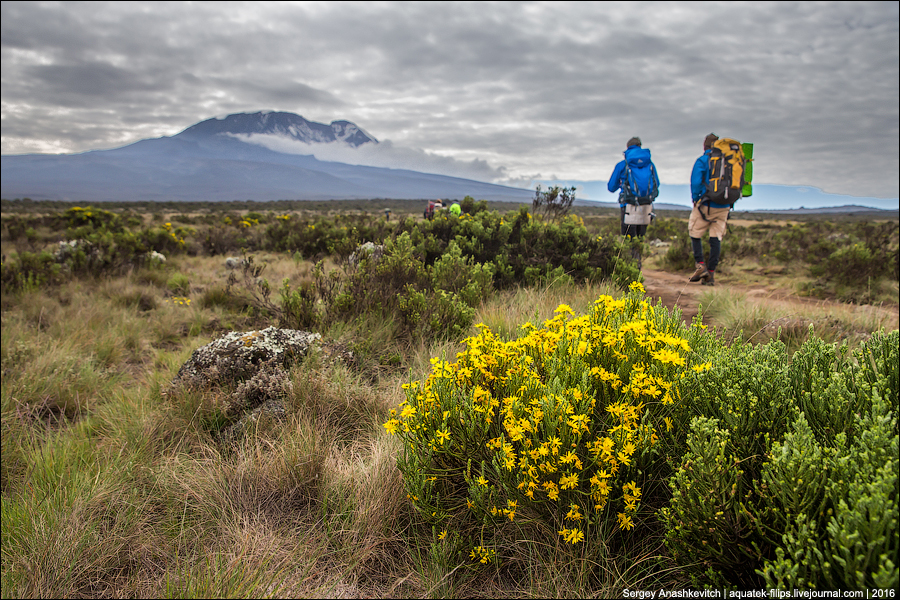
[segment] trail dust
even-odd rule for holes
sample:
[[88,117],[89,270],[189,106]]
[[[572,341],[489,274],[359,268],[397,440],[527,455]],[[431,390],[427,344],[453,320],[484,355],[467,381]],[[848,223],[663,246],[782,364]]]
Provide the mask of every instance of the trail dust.
[[[835,301],[803,297],[785,289],[747,285],[719,275],[715,286],[703,286],[700,282],[693,283],[689,282],[690,273],[675,273],[645,268],[641,269],[644,277],[644,287],[648,296],[654,303],[659,300],[668,308],[680,308],[685,322],[688,326],[698,314],[702,303],[704,312],[716,301],[716,294],[728,290],[742,296],[745,302],[765,305],[783,310],[787,313],[800,317],[820,311],[839,310],[859,312],[872,312],[882,317],[896,329],[900,320],[897,306],[850,305]],[[704,325],[711,326],[721,325],[704,313],[702,320]]]

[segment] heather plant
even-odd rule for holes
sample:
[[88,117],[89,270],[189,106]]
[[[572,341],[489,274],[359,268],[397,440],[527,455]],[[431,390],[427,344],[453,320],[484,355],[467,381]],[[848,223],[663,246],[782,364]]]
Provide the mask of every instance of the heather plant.
[[[412,339],[429,337],[442,338],[458,336],[473,322],[474,308],[491,290],[491,271],[489,266],[476,264],[470,259],[464,258],[456,246],[452,244],[448,253],[429,267],[416,252],[409,234],[405,232],[396,238],[387,240],[382,256],[364,255],[333,294],[333,301],[326,309],[329,320],[367,315],[395,320],[399,335]],[[326,288],[328,283],[323,273],[319,271],[320,290]]]
[[734,345],[719,355],[709,370],[694,375],[682,388],[693,399],[681,417],[690,417],[685,451],[670,481],[672,500],[660,512],[670,553],[697,585],[751,587],[770,585],[833,589],[893,588],[897,581],[897,493],[898,332],[876,334],[855,351],[811,337],[790,359],[779,341],[764,346]]
[[567,546],[604,547],[606,536],[627,532],[643,522],[644,483],[659,467],[660,450],[668,445],[681,379],[688,373],[710,368],[703,358],[705,344],[698,325],[687,329],[677,316],[644,300],[642,286],[636,282],[627,296],[619,300],[602,295],[588,315],[575,317],[565,304],[540,328],[527,323],[519,340],[503,341],[482,325],[478,335],[468,338],[455,363],[435,358],[429,379],[406,385],[406,398],[384,427],[403,441],[403,452],[398,462],[410,499],[426,522],[441,532],[441,538],[460,539],[475,564],[493,563],[514,549],[504,545],[504,530],[512,527],[536,538],[550,530]]

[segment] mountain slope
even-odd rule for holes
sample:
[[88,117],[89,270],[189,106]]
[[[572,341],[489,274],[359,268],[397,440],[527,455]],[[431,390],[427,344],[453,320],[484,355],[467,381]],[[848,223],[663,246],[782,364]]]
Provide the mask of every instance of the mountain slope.
[[321,161],[312,156],[281,153],[241,140],[239,136],[253,134],[279,135],[307,143],[337,143],[357,147],[363,144],[378,144],[376,139],[349,121],[335,121],[328,125],[312,122],[290,113],[254,113],[203,121],[174,136],[143,140],[121,148],[68,155],[3,155],[0,177],[0,195],[5,198],[24,197],[85,202],[124,200],[166,201],[307,200],[384,198],[406,199],[475,197],[479,199],[515,201],[530,201],[531,191],[458,178],[406,170],[351,165],[342,163]]

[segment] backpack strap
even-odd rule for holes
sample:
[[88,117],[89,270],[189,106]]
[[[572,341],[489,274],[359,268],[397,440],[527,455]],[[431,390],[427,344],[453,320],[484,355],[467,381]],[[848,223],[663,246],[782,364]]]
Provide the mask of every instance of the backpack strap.
[[637,204],[636,198],[632,192],[631,187],[631,182],[633,178],[632,172],[626,158],[621,183],[620,181],[621,187],[625,201],[630,204]]

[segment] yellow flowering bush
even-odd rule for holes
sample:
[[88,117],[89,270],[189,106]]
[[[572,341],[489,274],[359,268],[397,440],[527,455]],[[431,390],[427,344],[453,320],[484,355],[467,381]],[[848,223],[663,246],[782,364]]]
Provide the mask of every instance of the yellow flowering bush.
[[427,521],[440,528],[467,529],[475,546],[472,559],[488,563],[495,557],[480,550],[490,545],[491,524],[540,522],[551,526],[565,544],[585,544],[593,532],[612,529],[626,531],[635,527],[641,505],[644,470],[657,454],[661,439],[670,435],[672,415],[679,398],[679,381],[683,376],[709,367],[700,361],[691,346],[702,334],[699,324],[688,328],[664,307],[647,302],[641,283],[633,283],[628,294],[620,299],[601,295],[588,315],[578,315],[564,304],[540,328],[527,322],[519,339],[505,342],[481,324],[479,334],[465,340],[466,349],[452,362],[435,358],[427,380],[406,385],[406,398],[383,426],[403,439],[403,452],[399,462],[411,500]]

